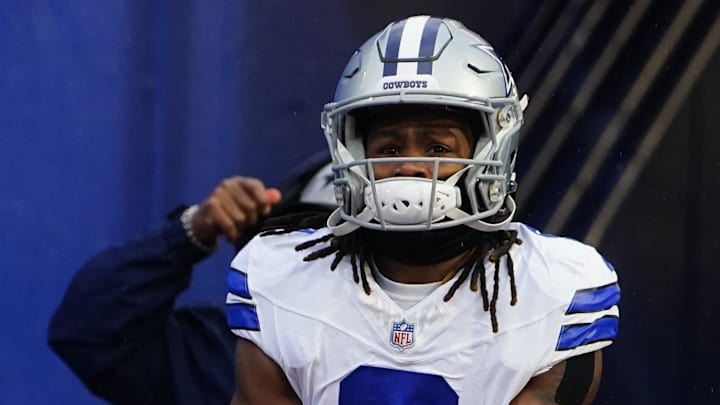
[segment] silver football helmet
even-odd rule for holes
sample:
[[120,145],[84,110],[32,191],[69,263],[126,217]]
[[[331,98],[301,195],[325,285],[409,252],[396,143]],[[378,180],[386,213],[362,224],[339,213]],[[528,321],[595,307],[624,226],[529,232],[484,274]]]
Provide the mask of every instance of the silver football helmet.
[[[512,219],[516,205],[508,194],[515,191],[514,160],[527,97],[519,98],[514,81],[508,69],[488,42],[455,20],[424,16],[415,16],[391,24],[364,43],[352,56],[339,81],[333,101],[325,105],[322,115],[322,124],[333,160],[335,197],[339,206],[328,220],[328,225],[336,235],[346,234],[360,227],[379,230],[404,231],[432,230],[464,225],[483,231],[497,230]],[[366,159],[362,130],[356,126],[356,113],[366,108],[398,104],[416,104],[426,106],[443,106],[476,114],[484,129],[482,136],[478,136],[472,157],[468,159],[390,157]],[[402,161],[429,162],[434,166],[432,178],[398,177],[376,180],[372,163],[380,162]],[[465,168],[446,179],[437,178],[440,163],[461,163]]]

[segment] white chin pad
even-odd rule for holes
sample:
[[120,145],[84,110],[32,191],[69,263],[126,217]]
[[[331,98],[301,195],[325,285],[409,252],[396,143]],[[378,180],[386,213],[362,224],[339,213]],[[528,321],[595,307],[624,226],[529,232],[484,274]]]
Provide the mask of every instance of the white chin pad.
[[441,181],[436,182],[432,208],[432,215],[429,215],[433,180],[429,179],[408,177],[393,177],[374,182],[377,196],[373,196],[373,189],[371,185],[366,185],[364,195],[365,203],[372,211],[376,220],[390,224],[401,225],[412,225],[428,223],[428,217],[432,223],[444,218],[447,212],[460,207],[460,190],[456,187]]

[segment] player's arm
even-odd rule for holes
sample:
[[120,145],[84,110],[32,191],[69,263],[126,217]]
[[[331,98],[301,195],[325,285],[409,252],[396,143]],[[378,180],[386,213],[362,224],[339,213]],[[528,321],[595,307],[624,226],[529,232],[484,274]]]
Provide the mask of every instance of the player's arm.
[[556,365],[546,372],[532,378],[520,393],[513,400],[509,405],[590,405],[596,395],[600,380],[602,368],[602,359],[601,350],[571,358]]
[[285,405],[302,405],[280,367],[257,346],[248,340],[241,338],[237,340],[235,359],[235,374],[236,386],[231,405],[262,405],[266,404]]

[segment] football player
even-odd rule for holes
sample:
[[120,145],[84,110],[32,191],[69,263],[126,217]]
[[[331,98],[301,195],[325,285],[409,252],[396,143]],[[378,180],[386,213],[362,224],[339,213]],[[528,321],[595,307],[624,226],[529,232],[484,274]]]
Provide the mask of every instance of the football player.
[[333,162],[335,196],[339,207],[330,215],[295,215],[275,219],[234,258],[228,280],[227,313],[230,328],[239,336],[236,352],[236,389],[232,404],[485,404],[489,405],[590,404],[600,379],[600,350],[612,343],[617,333],[619,290],[615,271],[592,247],[571,239],[544,234],[524,224],[513,222],[515,181],[514,165],[527,97],[520,97],[511,74],[489,43],[457,21],[427,16],[416,16],[390,24],[355,51],[340,79],[333,102],[327,104],[321,117]]

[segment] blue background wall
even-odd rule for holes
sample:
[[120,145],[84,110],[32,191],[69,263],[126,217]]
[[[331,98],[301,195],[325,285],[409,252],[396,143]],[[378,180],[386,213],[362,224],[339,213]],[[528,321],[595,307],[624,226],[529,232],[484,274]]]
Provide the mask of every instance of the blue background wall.
[[[0,2],[0,267],[0,403],[98,403],[45,345],[48,320],[74,271],[94,252],[162,223],[164,214],[180,204],[202,200],[222,178],[236,173],[261,177],[268,185],[278,185],[287,171],[310,153],[326,147],[319,126],[319,110],[333,95],[335,83],[349,55],[361,41],[393,19],[421,12],[445,13],[452,4],[421,10],[406,2],[355,18],[356,10],[338,2],[252,1],[32,1],[11,0]],[[232,250],[228,246],[201,266],[183,302],[224,299],[224,275]]]

